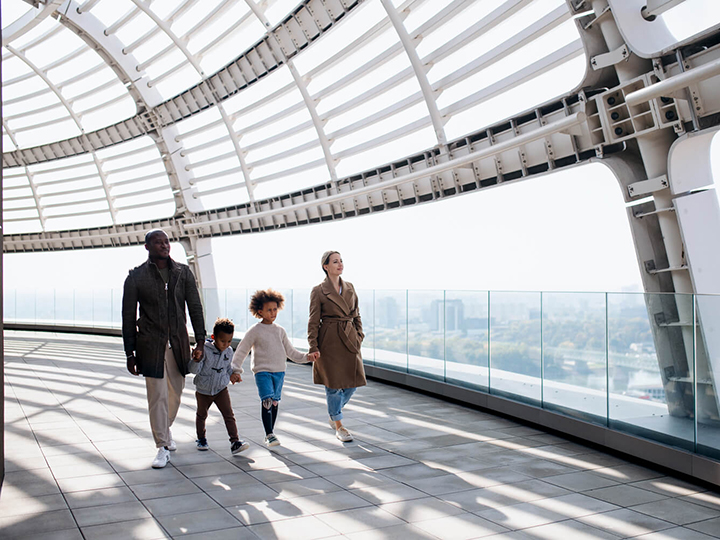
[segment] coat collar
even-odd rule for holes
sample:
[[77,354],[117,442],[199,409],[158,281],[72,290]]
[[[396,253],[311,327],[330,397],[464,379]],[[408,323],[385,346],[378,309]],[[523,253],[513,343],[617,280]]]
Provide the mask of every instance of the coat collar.
[[328,276],[327,278],[322,282],[321,287],[322,292],[332,301],[340,307],[344,312],[349,314],[351,310],[350,291],[345,282],[340,277],[340,282],[342,295],[338,294]]

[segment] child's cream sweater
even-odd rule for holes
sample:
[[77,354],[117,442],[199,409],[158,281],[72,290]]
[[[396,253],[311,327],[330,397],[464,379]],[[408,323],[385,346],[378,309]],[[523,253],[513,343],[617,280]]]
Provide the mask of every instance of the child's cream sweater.
[[286,359],[288,358],[297,363],[308,363],[307,356],[294,348],[285,331],[281,326],[274,324],[265,324],[258,322],[248,330],[235,351],[232,362],[232,373],[243,373],[243,362],[252,348],[253,353],[251,364],[252,373],[265,372],[286,372]]

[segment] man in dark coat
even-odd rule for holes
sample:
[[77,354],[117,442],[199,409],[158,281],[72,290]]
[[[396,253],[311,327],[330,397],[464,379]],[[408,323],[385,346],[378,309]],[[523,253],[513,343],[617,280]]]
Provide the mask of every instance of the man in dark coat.
[[143,375],[145,379],[151,428],[158,452],[152,463],[152,468],[162,468],[170,461],[170,452],[176,449],[170,430],[178,411],[191,356],[185,309],[187,304],[197,344],[191,357],[201,359],[206,335],[202,305],[195,279],[188,266],[175,262],[169,255],[170,247],[169,238],[163,230],[155,229],[145,235],[145,247],[148,252],[148,261],[130,271],[124,285],[122,308],[122,332],[128,371],[133,375]]

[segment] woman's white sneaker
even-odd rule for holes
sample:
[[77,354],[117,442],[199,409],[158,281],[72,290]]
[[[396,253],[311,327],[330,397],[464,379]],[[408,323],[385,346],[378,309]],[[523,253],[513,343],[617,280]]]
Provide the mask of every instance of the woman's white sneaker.
[[353,440],[353,436],[343,425],[336,430],[336,436],[340,441],[345,442],[349,442]]
[[152,468],[164,468],[170,460],[170,452],[166,448],[162,447],[158,449],[156,456],[152,462]]

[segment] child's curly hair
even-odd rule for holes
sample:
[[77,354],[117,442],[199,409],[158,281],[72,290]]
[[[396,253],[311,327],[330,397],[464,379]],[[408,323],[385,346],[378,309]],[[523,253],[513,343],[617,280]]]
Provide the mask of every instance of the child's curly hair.
[[283,309],[284,305],[284,296],[280,293],[271,289],[265,290],[257,290],[251,298],[249,309],[252,314],[257,318],[262,318],[259,313],[267,302],[276,302],[278,306],[278,309]]
[[234,323],[230,319],[226,318],[217,318],[214,324],[213,335],[221,333],[232,335],[234,335]]

